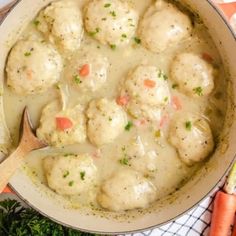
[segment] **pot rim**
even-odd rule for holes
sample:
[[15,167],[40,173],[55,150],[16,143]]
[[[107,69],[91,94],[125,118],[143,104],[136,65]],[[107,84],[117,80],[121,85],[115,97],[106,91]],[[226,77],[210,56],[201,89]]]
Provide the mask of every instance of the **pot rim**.
[[[9,186],[20,199],[32,208],[34,209],[42,215],[52,220],[57,223],[72,229],[77,230],[84,232],[98,234],[106,235],[129,234],[152,230],[172,222],[178,218],[182,216],[187,213],[193,209],[200,203],[210,195],[218,186],[220,182],[227,174],[233,165],[236,160],[236,153],[235,155],[230,163],[230,164],[221,178],[217,180],[216,184],[209,190],[207,194],[200,199],[190,207],[176,216],[162,223],[147,227],[144,228],[127,231],[112,232],[108,232],[92,231],[72,226],[66,223],[60,221],[50,216],[43,212],[37,207],[32,204],[26,199],[18,193],[16,189],[9,183]],[[211,0],[206,0],[206,1],[209,5],[219,16],[223,21],[235,40],[236,40],[236,33],[233,29],[226,17],[219,7]],[[6,14],[2,19],[0,23],[0,27],[10,13],[22,0],[17,0],[12,7]]]

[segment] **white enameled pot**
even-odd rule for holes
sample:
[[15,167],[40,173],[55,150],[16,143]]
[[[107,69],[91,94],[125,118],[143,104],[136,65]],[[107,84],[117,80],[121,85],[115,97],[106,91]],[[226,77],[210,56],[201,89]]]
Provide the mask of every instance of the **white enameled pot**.
[[[126,214],[126,220],[122,220],[90,214],[85,214],[83,210],[66,208],[55,199],[42,191],[30,179],[23,170],[19,170],[11,180],[10,184],[15,191],[23,200],[43,214],[56,221],[67,226],[85,231],[109,234],[114,234],[138,231],[159,226],[172,220],[184,213],[193,207],[198,203],[212,191],[219,181],[227,172],[234,160],[236,152],[236,124],[234,116],[234,109],[236,102],[233,95],[236,94],[236,37],[222,14],[214,5],[210,0],[185,0],[184,2],[189,5],[192,9],[198,13],[208,28],[211,35],[221,54],[225,66],[230,76],[229,101],[229,109],[224,131],[222,129],[222,141],[213,156],[199,172],[181,189],[177,192],[172,200],[168,200],[159,202],[149,210],[135,218],[129,218],[129,213]],[[51,0],[21,0],[8,15],[0,26],[0,73],[1,83],[4,79],[4,66],[9,50],[17,38],[24,24],[28,23],[36,14],[40,9],[48,4]],[[3,103],[0,99],[0,107]]]

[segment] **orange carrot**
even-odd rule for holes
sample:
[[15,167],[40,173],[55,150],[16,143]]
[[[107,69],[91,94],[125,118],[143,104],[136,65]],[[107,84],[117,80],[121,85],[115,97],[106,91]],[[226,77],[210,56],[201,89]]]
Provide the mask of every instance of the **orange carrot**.
[[71,120],[65,117],[56,117],[56,121],[57,129],[63,131],[64,131],[71,128],[73,125],[73,124]]
[[128,103],[130,99],[128,95],[123,95],[125,96],[121,96],[117,97],[116,101],[118,105],[122,106],[126,106]]
[[213,60],[212,56],[207,53],[202,53],[202,60],[203,58],[206,62],[211,63],[213,63],[214,60]]
[[145,79],[144,81],[144,85],[149,88],[154,88],[156,86],[156,82],[152,80],[149,79]]
[[160,128],[163,128],[165,126],[169,119],[169,115],[168,114],[164,114],[166,115],[163,115],[160,121],[160,125],[159,123]]
[[90,68],[89,64],[84,64],[86,65],[83,65],[79,71],[80,76],[84,77],[88,76],[90,72]]
[[172,99],[171,103],[173,108],[176,110],[181,110],[182,108],[181,101],[180,100],[177,96],[173,96]]
[[26,73],[27,77],[28,80],[32,80],[33,78],[33,70],[31,69],[27,69]]
[[7,186],[6,188],[5,186],[5,190],[4,188],[3,193],[13,193],[11,189]]
[[229,234],[230,226],[233,222],[236,209],[236,196],[233,194],[228,194],[221,191],[217,192],[214,202],[212,218],[210,232],[209,236],[228,236]]

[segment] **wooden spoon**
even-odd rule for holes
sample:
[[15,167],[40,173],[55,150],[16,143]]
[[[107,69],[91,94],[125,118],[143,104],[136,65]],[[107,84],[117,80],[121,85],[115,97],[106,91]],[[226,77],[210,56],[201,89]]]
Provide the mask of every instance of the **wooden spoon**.
[[46,147],[47,145],[38,139],[35,135],[32,129],[32,127],[29,116],[27,107],[26,107],[23,112],[21,123],[21,129],[20,127],[21,136],[19,144],[16,150],[7,158],[1,163],[0,164],[0,193],[2,192],[8,183],[10,179],[19,167],[21,166],[22,162],[27,154],[34,150]]

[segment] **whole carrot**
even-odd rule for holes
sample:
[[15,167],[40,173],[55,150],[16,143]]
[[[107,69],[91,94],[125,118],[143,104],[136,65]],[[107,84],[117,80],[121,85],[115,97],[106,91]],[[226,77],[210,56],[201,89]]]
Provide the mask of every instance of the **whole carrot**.
[[233,223],[236,209],[236,196],[233,194],[228,194],[221,191],[217,192],[214,202],[212,218],[210,232],[209,236],[227,236],[229,235],[230,225]]
[[[236,162],[235,162],[227,178],[223,191],[219,191],[216,195],[214,202],[213,209],[212,219],[210,232],[209,236],[228,236],[230,232],[230,226],[233,222],[236,210],[236,197],[235,193],[236,183]],[[236,236],[236,230],[235,228],[235,233],[232,235]]]

